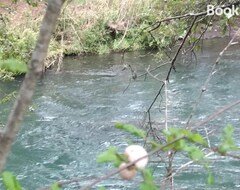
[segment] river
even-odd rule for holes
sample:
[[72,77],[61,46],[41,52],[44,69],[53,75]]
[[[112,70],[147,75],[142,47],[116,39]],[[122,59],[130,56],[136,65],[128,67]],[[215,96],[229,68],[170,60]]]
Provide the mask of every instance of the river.
[[[100,56],[70,57],[65,58],[61,72],[57,72],[53,69],[46,72],[38,84],[31,108],[26,114],[19,134],[13,147],[7,163],[6,169],[14,173],[26,189],[31,190],[49,185],[56,181],[78,177],[82,177],[82,181],[63,187],[67,190],[77,189],[81,186],[89,183],[91,179],[102,175],[111,169],[110,165],[96,163],[96,156],[111,146],[116,146],[122,151],[127,145],[127,139],[132,137],[114,128],[115,122],[132,123],[138,125],[142,120],[144,113],[151,103],[159,88],[162,83],[150,77],[140,77],[127,88],[131,74],[128,70],[122,70],[122,58],[120,53]],[[183,126],[187,119],[206,79],[219,53],[227,43],[228,39],[205,40],[202,50],[197,53],[197,61],[189,65],[182,64],[182,59],[177,60],[176,72],[172,72],[168,86],[168,112],[169,126]],[[207,88],[192,119],[192,123],[198,122],[224,106],[239,99],[240,95],[240,66],[239,57],[240,47],[236,44],[226,52],[216,69],[215,73]],[[212,156],[210,164],[215,177],[215,184],[211,186],[206,185],[207,173],[201,166],[194,164],[175,177],[176,189],[240,189],[240,161],[232,158]],[[234,137],[238,145],[240,145],[240,108],[236,107],[205,125],[208,130],[214,130],[213,143],[218,142],[223,127],[230,123],[235,127]],[[160,64],[151,53],[141,52],[131,52],[125,54],[125,63],[130,65],[141,75],[150,64],[152,68]],[[111,190],[134,190],[139,188],[136,184],[141,180],[139,175],[134,182],[124,182],[116,176],[100,184]],[[159,98],[152,110],[152,119],[159,123],[164,123],[164,98]],[[7,93],[18,89],[22,78],[9,82],[0,82],[1,92]],[[0,124],[5,123],[9,111],[12,105],[12,101],[0,105]],[[164,175],[165,166],[162,162],[157,165],[153,165],[158,181]],[[170,66],[163,66],[158,72],[158,77],[163,80]],[[180,157],[174,164],[175,169],[188,160]]]

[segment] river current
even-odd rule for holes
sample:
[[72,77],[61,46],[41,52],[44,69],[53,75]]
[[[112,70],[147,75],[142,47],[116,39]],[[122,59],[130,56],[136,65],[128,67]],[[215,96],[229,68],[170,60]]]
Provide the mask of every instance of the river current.
[[[87,184],[93,179],[106,173],[112,169],[109,165],[96,163],[96,156],[111,146],[115,146],[122,150],[127,146],[127,139],[132,137],[114,128],[115,122],[130,123],[137,125],[141,123],[144,113],[149,106],[162,83],[150,77],[140,77],[127,88],[132,73],[128,70],[123,70],[122,58],[121,54],[111,54],[109,55],[65,58],[60,72],[56,72],[55,69],[48,70],[38,84],[31,107],[25,116],[20,133],[18,135],[7,163],[6,169],[14,173],[26,189],[31,190],[50,185],[56,181],[81,177],[82,181],[62,188],[68,190],[77,189],[81,186]],[[197,53],[197,61],[186,65],[183,59],[177,59],[176,72],[172,72],[168,86],[168,114],[169,126],[183,126],[192,110],[195,101],[196,101],[218,55],[230,39],[214,39],[203,42],[203,49]],[[236,45],[226,51],[207,87],[207,91],[203,95],[192,121],[194,123],[201,121],[210,114],[240,98],[240,61],[239,57],[240,47]],[[234,190],[240,189],[240,161],[235,159],[216,156],[211,156],[211,168],[215,177],[215,184],[211,186],[206,185],[207,173],[199,164],[194,164],[175,177],[176,189],[228,189]],[[213,130],[216,135],[212,135],[213,144],[218,141],[224,126],[231,123],[235,128],[234,138],[240,146],[240,110],[237,106],[204,126],[210,131]],[[134,52],[124,54],[124,64],[130,64],[137,74],[144,73],[149,66],[153,68],[159,64],[153,53],[145,52]],[[140,179],[139,175],[134,182],[125,182],[116,176],[100,184],[111,190],[137,190]],[[152,119],[158,123],[164,123],[164,97],[160,97],[152,109]],[[0,83],[1,92],[8,93],[18,89],[22,79],[19,78],[13,81]],[[0,105],[0,123],[4,124],[12,105],[12,101]],[[160,180],[165,172],[165,165],[160,163],[155,167],[156,179]],[[158,76],[163,81],[170,66],[166,65],[157,70]],[[181,157],[174,162],[175,169],[189,160]]]

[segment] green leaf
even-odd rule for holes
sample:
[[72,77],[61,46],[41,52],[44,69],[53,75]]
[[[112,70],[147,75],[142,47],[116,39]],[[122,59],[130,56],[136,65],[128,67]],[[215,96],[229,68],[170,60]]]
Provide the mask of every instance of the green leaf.
[[159,188],[155,185],[154,178],[152,174],[152,171],[148,169],[146,169],[142,171],[143,177],[143,182],[140,183],[140,190],[158,190]]
[[9,190],[22,190],[22,188],[20,184],[16,178],[11,172],[5,171],[5,173],[4,171],[2,175],[3,181],[3,183],[6,189]]
[[187,151],[190,158],[195,161],[199,161],[204,160],[204,154],[198,147],[194,146],[190,146],[190,147],[185,148],[185,151]]
[[224,128],[222,136],[222,141],[220,145],[218,147],[218,152],[223,155],[224,155],[228,152],[226,151],[235,150],[239,150],[239,148],[235,143],[233,139],[234,127],[232,125],[228,125]]
[[184,139],[181,139],[176,142],[175,143],[168,146],[164,149],[166,152],[167,148],[169,150],[173,149],[174,150],[180,151],[182,150],[186,150],[188,146],[187,143],[186,139],[191,142],[194,143],[196,143],[202,145],[207,146],[207,142],[201,135],[197,133],[193,133],[189,130],[177,128],[171,128],[168,130],[164,130],[163,133],[165,134],[167,141],[167,142],[171,142],[178,138],[185,137]]
[[139,129],[133,125],[127,124],[123,124],[119,123],[114,126],[117,128],[123,130],[133,135],[138,137],[145,138],[146,136],[146,134],[144,130]]
[[122,161],[126,161],[125,160],[124,156],[117,153],[117,149],[114,147],[109,147],[109,149],[102,153],[97,157],[97,162],[100,163],[111,162],[115,165],[114,166],[118,167],[121,163]]
[[[181,129],[175,128],[171,128],[168,130],[164,130],[163,132],[165,135],[168,143],[173,141],[178,138],[185,136],[189,131]],[[175,150],[180,151],[185,149],[186,145],[186,141],[185,139],[181,139],[177,141],[176,142],[171,144],[163,149],[165,151],[171,150]]]
[[165,135],[167,139],[167,142],[170,142],[177,138],[184,135],[182,133],[180,130],[180,129],[175,128],[171,128],[168,130],[163,130],[163,132]]
[[187,147],[186,140],[184,139],[180,139],[182,140],[178,140],[178,141],[174,143],[174,150],[180,151],[185,149],[186,145]]
[[207,146],[207,142],[208,141],[204,140],[203,136],[199,135],[201,134],[195,134],[193,133],[188,136],[186,137],[191,141],[202,145]]
[[106,190],[106,188],[102,186],[103,187],[99,187],[98,190]]
[[209,185],[213,185],[214,183],[214,178],[213,174],[209,172],[208,176],[207,181]]
[[151,145],[152,149],[155,149],[161,146],[160,144],[159,144],[155,141],[150,140],[150,141],[147,142]]
[[51,186],[51,190],[60,190],[60,187],[57,182],[55,183]]
[[1,60],[0,61],[0,68],[6,70],[6,71],[11,72],[14,74],[21,74],[26,73],[28,69],[26,64],[19,60],[18,59],[10,58],[11,59]]

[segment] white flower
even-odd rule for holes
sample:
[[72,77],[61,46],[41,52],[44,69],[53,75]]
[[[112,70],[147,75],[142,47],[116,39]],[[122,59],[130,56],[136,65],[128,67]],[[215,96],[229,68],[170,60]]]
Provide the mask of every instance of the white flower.
[[127,155],[128,159],[129,162],[133,162],[143,157],[144,157],[144,158],[140,160],[135,163],[136,168],[141,170],[144,169],[148,162],[148,155],[147,157],[148,153],[147,152],[142,146],[138,145],[132,145],[128,146],[125,150],[125,154]]

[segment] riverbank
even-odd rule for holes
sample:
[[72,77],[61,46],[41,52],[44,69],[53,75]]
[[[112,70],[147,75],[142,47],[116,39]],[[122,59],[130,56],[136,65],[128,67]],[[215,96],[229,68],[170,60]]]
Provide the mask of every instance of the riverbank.
[[[60,17],[52,40],[50,44],[48,57],[45,63],[46,68],[50,67],[56,63],[59,71],[61,66],[62,57],[68,55],[103,54],[113,52],[130,51],[150,49],[161,49],[171,48],[179,38],[184,35],[189,24],[189,20],[187,19],[162,23],[160,29],[152,31],[150,34],[147,28],[159,20],[175,15],[181,15],[186,13],[186,8],[198,11],[198,7],[203,4],[191,4],[187,2],[171,2],[147,0],[146,1],[128,0],[130,1],[115,0],[111,1],[107,0],[98,0],[84,1],[74,0],[65,4]],[[46,4],[43,0],[36,4],[37,1],[30,1],[31,5],[27,4],[24,0],[17,1],[17,3],[13,3],[9,0],[3,0],[0,4],[0,26],[0,42],[1,40],[0,60],[4,60],[14,58],[23,62],[27,63],[30,58],[37,36],[40,24],[46,8]],[[222,25],[214,23],[209,31],[205,34],[203,38],[222,37]],[[201,28],[195,31],[197,35],[201,33]]]

